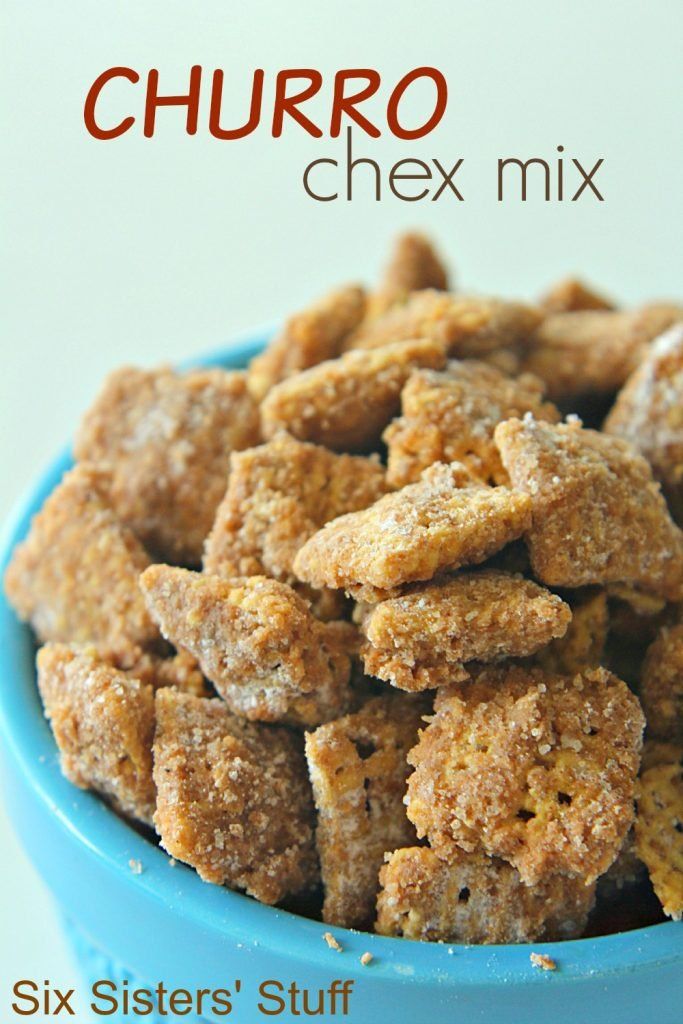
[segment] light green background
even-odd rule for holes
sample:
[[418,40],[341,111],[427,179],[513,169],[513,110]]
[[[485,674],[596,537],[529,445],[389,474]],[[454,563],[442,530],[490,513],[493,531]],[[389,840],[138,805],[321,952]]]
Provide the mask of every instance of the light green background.
[[[341,279],[373,277],[395,229],[413,224],[430,229],[450,256],[462,288],[531,298],[560,275],[577,270],[623,301],[681,296],[681,4],[675,0],[556,0],[346,2],[96,2],[92,0],[4,0],[1,8],[2,220],[0,423],[1,455],[0,514],[67,437],[107,369],[123,361],[151,363],[180,358],[222,343],[250,325],[273,321]],[[410,204],[361,196],[352,202],[317,204],[305,196],[299,178],[306,163],[342,147],[312,140],[292,126],[275,142],[265,126],[240,143],[216,142],[207,134],[205,103],[197,137],[183,135],[179,110],[159,113],[160,136],[146,141],[137,130],[118,142],[97,143],[84,132],[81,114],[86,89],[100,71],[117,63],[142,71],[156,65],[168,90],[181,91],[192,63],[224,68],[236,116],[254,66],[267,70],[266,97],[279,67],[315,66],[330,77],[338,67],[371,66],[390,84],[415,65],[434,64],[448,76],[450,105],[440,129],[421,143],[407,144],[386,137],[361,148],[387,166],[406,155],[466,160],[459,180],[467,201]],[[6,981],[19,975],[69,978],[47,900],[2,822],[0,826],[0,905],[14,925],[0,929],[0,1015],[6,1008]],[[496,159],[508,155],[553,155],[558,144],[590,166],[599,155],[606,162],[596,178],[606,198],[601,205],[588,196],[576,203],[496,203]]]

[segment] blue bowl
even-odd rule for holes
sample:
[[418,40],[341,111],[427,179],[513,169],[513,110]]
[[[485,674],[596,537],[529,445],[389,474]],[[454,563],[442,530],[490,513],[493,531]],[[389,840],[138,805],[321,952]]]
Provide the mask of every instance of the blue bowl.
[[[310,991],[314,1008],[319,989],[327,990],[335,980],[352,982],[347,1019],[351,1024],[371,1024],[387,1018],[394,1024],[471,1024],[541,1024],[645,1024],[679,1024],[683,1018],[683,923],[671,922],[604,937],[529,946],[464,946],[421,943],[332,928],[344,951],[333,952],[323,939],[328,926],[253,901],[243,895],[203,883],[191,869],[171,862],[163,852],[121,820],[95,795],[75,789],[60,773],[56,748],[42,712],[35,684],[33,637],[0,597],[0,752],[6,805],[27,852],[54,895],[89,984],[98,978],[150,988],[161,982],[172,988],[239,988],[229,1020],[242,1024],[269,1020],[257,1004],[273,1011],[281,1005],[260,996],[259,987],[266,981],[279,982],[285,991],[293,981]],[[66,453],[46,471],[21,504],[4,533],[0,553],[3,574],[14,545],[26,535],[31,519],[71,462]],[[265,333],[196,361],[203,365],[242,367],[267,339]],[[552,974],[531,967],[530,951],[548,954],[559,966]],[[285,1008],[277,1020],[301,1022],[302,1016],[292,1013],[284,991]],[[334,1016],[328,1000],[325,1020],[343,1016],[339,999]],[[359,962],[365,951],[374,957],[367,967]],[[133,873],[129,861],[140,861],[142,874]]]

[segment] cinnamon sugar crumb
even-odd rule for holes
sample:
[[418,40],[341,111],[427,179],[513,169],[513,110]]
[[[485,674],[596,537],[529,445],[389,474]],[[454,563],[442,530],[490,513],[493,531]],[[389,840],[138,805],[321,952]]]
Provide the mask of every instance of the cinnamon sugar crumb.
[[343,948],[331,932],[328,931],[323,934],[323,938],[327,944],[329,948],[334,950],[338,952],[342,952]]
[[547,971],[555,971],[557,968],[557,962],[548,955],[532,952],[530,955],[530,959],[532,966]]

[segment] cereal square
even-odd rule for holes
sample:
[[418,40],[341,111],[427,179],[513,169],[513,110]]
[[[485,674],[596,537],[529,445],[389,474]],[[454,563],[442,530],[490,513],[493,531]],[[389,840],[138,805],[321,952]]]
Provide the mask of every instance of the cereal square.
[[503,349],[523,347],[541,321],[541,311],[522,304],[487,298],[463,296],[430,289],[412,293],[403,304],[391,308],[381,317],[363,322],[347,341],[347,347],[367,350],[393,343],[418,338],[428,338],[441,344],[450,356],[455,358],[478,357]]
[[588,584],[624,582],[672,601],[683,598],[683,534],[671,520],[664,500],[647,463],[628,442],[581,428],[579,421],[556,425],[538,422],[528,415],[523,421],[515,418],[497,426],[494,436],[513,486],[531,495],[532,523],[527,538],[534,575],[549,586],[579,587]]
[[436,714],[408,758],[415,769],[409,780],[408,814],[420,837],[427,836],[434,851],[447,860],[455,848],[501,857],[515,867],[526,884],[535,885],[552,873],[578,875],[589,885],[615,861],[633,819],[633,799],[640,756],[644,719],[637,700],[624,683],[601,668],[571,677],[553,676],[531,668],[514,667],[484,668],[474,681],[439,690],[435,705]]
[[478,572],[464,572],[452,578],[417,586],[408,593],[373,606],[364,618],[362,627],[367,640],[362,652],[366,672],[402,689],[419,690],[436,687],[468,678],[467,662],[498,662],[506,658],[529,655],[566,631],[571,619],[569,607],[556,595],[522,577],[494,570],[483,570]]
[[396,595],[396,588],[408,583],[429,580],[438,573],[481,562],[524,533],[530,524],[530,500],[527,495],[501,487],[486,487],[473,480],[464,467],[454,463],[448,466],[437,464],[425,470],[420,481],[383,497],[368,509],[342,516],[326,525],[302,547],[295,558],[294,570],[300,579],[314,586],[343,589],[358,599],[375,601]]
[[357,709],[372,695],[371,682],[364,677],[359,656],[361,637],[357,626],[345,620],[326,621],[323,628],[325,649],[329,652],[331,671],[323,676],[314,689],[293,699],[282,722],[298,729],[312,729]]
[[163,565],[154,565],[141,576],[141,586],[151,612],[166,638],[195,657],[205,675],[234,712],[255,720],[278,721],[286,716],[297,698],[322,691],[329,703],[330,690],[345,692],[350,676],[350,662],[347,654],[339,648],[337,633],[313,616],[304,600],[285,584],[260,576],[229,580]]
[[143,646],[160,641],[160,635],[146,608],[138,583],[139,573],[149,565],[149,557],[131,531],[118,520],[109,503],[109,476],[95,467],[82,464],[67,473],[33,520],[27,539],[16,548],[5,578],[6,593],[21,619],[30,623],[40,641],[95,642],[118,646],[130,643]]
[[524,884],[516,870],[504,861],[481,854],[454,850],[446,863],[427,847],[397,849],[387,860],[380,873],[382,887],[378,900],[377,933],[416,940],[470,944],[502,944],[571,939],[581,935],[594,902],[595,886],[569,876],[549,875],[532,888]]
[[543,296],[540,302],[541,307],[549,314],[590,310],[615,310],[614,304],[578,278],[574,277],[569,277],[558,282]]
[[106,464],[112,471],[111,499],[118,514],[157,558],[187,564],[199,564],[202,546],[227,485],[230,452],[259,443],[258,408],[248,392],[245,373],[208,369],[180,375],[167,368],[148,371],[127,367],[110,374],[101,393],[82,421],[75,443],[76,459]]
[[38,688],[59,750],[62,771],[69,780],[80,788],[94,790],[109,800],[118,811],[129,817],[151,825],[155,804],[155,790],[152,774],[152,745],[155,724],[153,688],[98,660],[91,649],[52,643],[41,648],[37,657]]
[[529,373],[514,379],[485,363],[474,360],[450,361],[444,371],[418,370],[411,374],[401,395],[402,415],[391,423],[383,435],[388,448],[388,481],[397,488],[418,480],[423,470],[436,462],[460,462],[485,483],[507,483],[508,479],[493,439],[494,427],[504,420],[531,412],[539,419],[555,422],[561,417],[554,406],[543,401],[543,384]]
[[390,694],[369,701],[356,713],[326,724],[306,736],[306,753],[318,817],[316,838],[325,893],[323,920],[336,926],[363,927],[372,922],[379,883],[378,876],[385,853],[415,840],[414,828],[407,819],[403,802],[408,771],[406,754],[417,738],[418,726],[426,705],[398,694]]
[[204,881],[244,890],[264,903],[275,904],[289,894],[313,887],[318,875],[313,836],[313,806],[300,739],[286,729],[255,724],[233,715],[221,700],[200,698],[167,687],[156,692],[157,725],[154,743],[154,777],[158,792],[155,824],[163,846],[171,856],[193,866]]
[[675,518],[679,521],[683,520],[683,321],[659,337],[651,346],[642,362],[625,384],[604,424],[604,431],[631,442],[649,462],[656,478],[660,481]]
[[533,373],[546,383],[549,399],[568,403],[588,394],[610,394],[618,390],[641,360],[649,342],[682,316],[680,308],[663,304],[653,305],[632,311],[586,310],[552,313],[545,318],[533,335],[522,363],[523,369]]
[[683,744],[683,624],[661,627],[656,638],[647,651],[641,672],[640,697],[647,720],[648,735],[677,744]]
[[270,391],[261,406],[262,431],[266,438],[271,438],[281,429],[304,441],[314,442],[339,451],[370,451],[377,447],[383,430],[399,410],[401,391],[412,370],[418,367],[440,368],[445,362],[444,346],[427,338],[381,346],[371,352],[348,352],[339,358],[322,363],[279,384]]
[[288,319],[283,328],[270,342],[264,351],[252,360],[248,373],[249,389],[259,402],[271,387],[290,376],[339,355],[344,340],[359,324],[365,314],[366,300],[364,290],[356,285],[349,285],[335,290]]
[[642,775],[639,784],[636,824],[636,847],[638,855],[647,867],[654,890],[662,905],[664,913],[675,920],[683,919],[683,766],[679,763],[657,765],[651,768]]
[[328,521],[341,515],[367,507],[387,491],[384,469],[377,460],[360,456],[338,455],[323,447],[299,441],[284,433],[279,433],[268,443],[233,455],[227,492],[218,510],[214,524],[205,546],[204,572],[225,577],[267,575],[286,583],[295,583],[292,567],[295,555],[303,544]]
[[405,301],[412,292],[428,289],[443,291],[448,288],[448,273],[441,259],[428,238],[418,232],[408,232],[399,236],[395,241],[389,261],[382,276],[378,290],[368,297],[367,319],[373,319],[381,315],[393,306]]

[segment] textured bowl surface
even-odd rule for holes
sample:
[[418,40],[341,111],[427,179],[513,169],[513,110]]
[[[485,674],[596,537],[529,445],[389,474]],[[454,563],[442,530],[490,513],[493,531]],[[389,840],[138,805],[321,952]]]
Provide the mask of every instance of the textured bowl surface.
[[[683,923],[667,923],[611,936],[530,946],[467,947],[417,943],[332,928],[344,952],[331,951],[324,940],[326,925],[258,904],[245,896],[203,883],[193,871],[177,863],[119,819],[96,796],[76,789],[61,776],[54,742],[41,712],[34,676],[34,643],[29,629],[19,623],[2,596],[0,602],[0,744],[5,802],[25,847],[79,936],[78,945],[122,976],[150,985],[162,981],[172,987],[233,987],[237,978],[242,983],[229,1019],[241,1024],[268,1020],[258,1009],[258,986],[268,978],[314,989],[327,988],[335,978],[354,981],[347,1021],[358,1024],[391,1018],[392,1024],[449,1024],[482,1021],[486,1024],[530,1024],[552,1020],[554,1024],[641,1024],[656,1019],[659,1024],[680,1024],[683,1012]],[[3,574],[13,546],[26,535],[30,521],[71,461],[68,452],[54,462],[27,495],[5,530],[0,553]],[[263,332],[192,364],[240,367],[265,343]],[[559,969],[551,973],[532,968],[529,957],[531,950],[554,957]],[[369,966],[360,965],[360,956],[368,950],[374,958]],[[278,1021],[302,1020],[285,1009]],[[129,861],[140,861],[142,874],[133,873]]]

